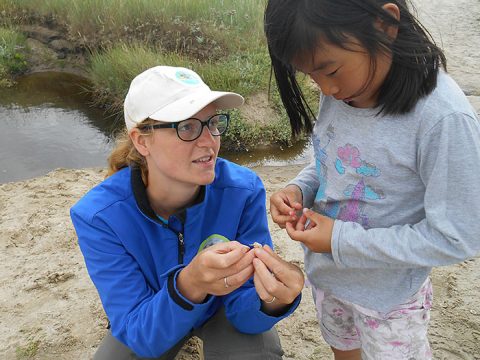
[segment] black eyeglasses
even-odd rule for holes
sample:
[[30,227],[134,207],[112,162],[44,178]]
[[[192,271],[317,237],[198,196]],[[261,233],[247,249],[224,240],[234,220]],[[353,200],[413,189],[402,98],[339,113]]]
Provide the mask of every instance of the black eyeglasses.
[[229,122],[229,114],[216,114],[204,121],[196,118],[191,118],[173,123],[152,124],[150,125],[141,126],[141,129],[152,129],[171,128],[175,128],[179,138],[184,141],[193,141],[200,137],[204,126],[206,126],[210,132],[212,136],[220,136],[227,130]]

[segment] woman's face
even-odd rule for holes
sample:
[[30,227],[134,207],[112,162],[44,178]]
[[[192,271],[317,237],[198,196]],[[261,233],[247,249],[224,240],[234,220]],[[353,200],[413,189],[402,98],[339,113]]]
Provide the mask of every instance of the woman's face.
[[[176,129],[172,128],[160,129],[153,130],[153,135],[145,138],[145,146],[148,152],[145,156],[147,161],[149,176],[149,185],[159,184],[163,188],[167,189],[171,186],[192,186],[205,185],[213,182],[215,175],[215,165],[220,146],[220,136],[212,136],[208,128],[204,125],[201,135],[196,140],[188,142],[181,140],[177,135]],[[210,104],[192,117],[204,121],[216,113],[217,108],[212,104]]]
[[353,40],[348,46],[348,50],[329,43],[323,43],[316,50],[313,55],[301,56],[297,57],[293,64],[297,70],[310,76],[315,83],[319,86],[323,94],[327,96],[332,96],[339,100],[345,101],[352,106],[362,108],[376,107],[377,102],[378,92],[386,77],[391,66],[391,58],[385,54],[378,54],[375,59],[376,61],[376,68],[374,69],[371,62],[371,57],[357,41]]

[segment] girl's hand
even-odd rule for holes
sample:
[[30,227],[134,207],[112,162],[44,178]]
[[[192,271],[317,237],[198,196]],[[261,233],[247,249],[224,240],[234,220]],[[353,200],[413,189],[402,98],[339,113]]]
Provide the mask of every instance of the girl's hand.
[[189,264],[185,268],[181,270],[177,278],[177,286],[181,294],[194,303],[200,303],[204,301],[208,294],[219,296],[225,295],[235,290],[245,283],[253,274],[254,270],[252,262],[254,257],[254,252],[247,246],[235,241],[230,241],[213,245],[197,254]]
[[331,253],[331,241],[334,223],[334,220],[328,217],[319,214],[309,209],[303,209],[303,213],[300,219],[295,224],[289,223],[286,224],[286,229],[288,234],[293,240],[301,242],[313,252],[322,253]]
[[296,266],[282,259],[266,244],[261,248],[254,248],[256,258],[252,261],[255,269],[254,278],[254,283],[258,294],[262,302],[262,310],[266,313],[274,316],[283,312],[289,305],[293,303],[302,290],[304,285],[304,276],[301,270]]
[[302,204],[303,198],[301,190],[295,185],[288,185],[288,186],[274,193],[270,198],[270,209],[272,220],[282,228],[285,228],[287,222],[297,223],[298,218],[296,212],[302,209]]

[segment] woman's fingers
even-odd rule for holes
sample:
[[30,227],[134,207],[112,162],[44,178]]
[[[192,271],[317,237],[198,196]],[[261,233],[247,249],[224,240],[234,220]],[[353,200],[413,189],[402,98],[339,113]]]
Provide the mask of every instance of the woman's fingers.
[[[267,275],[266,269],[270,273],[274,273],[276,282],[284,286],[276,289],[286,289],[289,297],[290,299],[293,295],[292,301],[300,293],[303,288],[304,282],[304,277],[302,271],[296,266],[284,260],[279,256],[273,252],[271,248],[266,245],[262,248],[255,249],[255,252],[258,259],[254,259],[255,272],[259,268],[261,281],[269,293],[272,289],[267,286],[268,282],[272,287],[275,283],[272,283]],[[260,260],[262,264],[256,264],[255,260]],[[277,296],[277,294],[272,294]]]
[[257,272],[255,272],[254,275],[254,282],[257,293],[261,300],[265,301],[269,301],[272,299],[273,295],[269,294],[267,290],[265,288]]
[[254,249],[256,257],[258,257],[263,263],[280,281],[285,283],[286,279],[289,275],[285,273],[285,267],[289,264],[282,259],[276,254],[273,251],[268,245],[264,245],[262,248],[258,248]]
[[268,301],[274,296],[282,302],[287,298],[288,290],[283,283],[277,280],[275,276],[260,259],[254,259],[253,263],[255,270],[255,276],[257,280],[256,286],[257,292],[262,300]]
[[240,261],[244,256],[250,249],[249,247],[240,243],[236,241],[227,242],[216,244],[205,250],[205,265],[212,268],[217,269],[225,269],[230,267]]
[[[225,276],[224,278],[220,279],[225,288],[226,283],[229,287],[232,287],[231,291],[232,291],[241,286],[254,274],[254,268],[252,264],[249,265],[239,272],[229,276]],[[225,282],[225,278],[227,279]]]

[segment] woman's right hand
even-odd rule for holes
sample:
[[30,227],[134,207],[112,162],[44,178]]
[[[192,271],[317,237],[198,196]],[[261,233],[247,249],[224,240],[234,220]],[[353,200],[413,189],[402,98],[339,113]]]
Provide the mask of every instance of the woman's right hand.
[[298,186],[294,185],[288,185],[288,186],[274,193],[270,198],[270,211],[272,218],[272,220],[282,228],[286,228],[286,223],[289,222],[295,225],[298,219],[297,212],[302,210],[303,206],[302,204],[303,200],[302,192]]
[[253,265],[254,252],[247,246],[235,241],[230,241],[213,245],[197,254],[187,266],[181,270],[177,278],[177,286],[181,294],[194,303],[200,303],[204,301],[208,294],[219,296],[228,294],[235,290],[245,283],[253,274],[254,270]]

